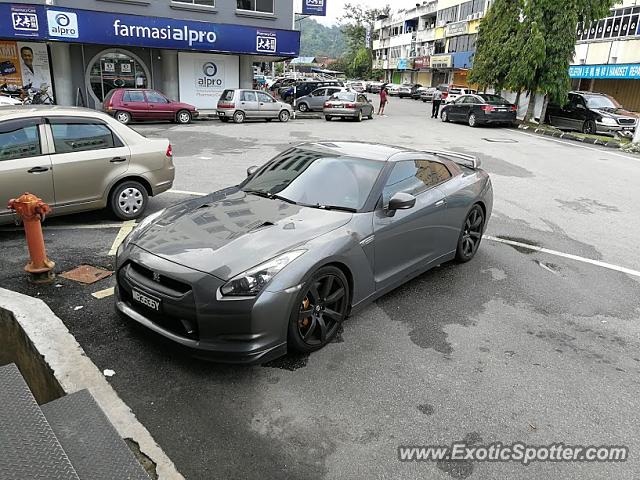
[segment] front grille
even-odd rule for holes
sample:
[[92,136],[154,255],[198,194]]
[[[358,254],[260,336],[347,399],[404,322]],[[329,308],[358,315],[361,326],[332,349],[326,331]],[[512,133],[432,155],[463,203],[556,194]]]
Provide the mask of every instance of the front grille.
[[629,118],[620,118],[619,117],[618,122],[620,125],[635,125],[636,121],[635,119]]
[[130,262],[130,268],[136,273],[158,285],[165,287],[170,290],[180,295],[173,295],[175,296],[183,295],[191,291],[191,286],[189,285],[153,271],[135,262]]

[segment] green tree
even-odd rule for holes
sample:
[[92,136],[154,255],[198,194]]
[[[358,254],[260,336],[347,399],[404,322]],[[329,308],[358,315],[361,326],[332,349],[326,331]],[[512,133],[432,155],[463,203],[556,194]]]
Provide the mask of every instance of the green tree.
[[347,50],[346,40],[342,32],[341,28],[337,26],[327,27],[319,23],[315,19],[309,18],[303,18],[299,23],[301,34],[301,47],[300,56],[307,56],[311,57],[326,56],[332,58],[338,58],[345,54]]

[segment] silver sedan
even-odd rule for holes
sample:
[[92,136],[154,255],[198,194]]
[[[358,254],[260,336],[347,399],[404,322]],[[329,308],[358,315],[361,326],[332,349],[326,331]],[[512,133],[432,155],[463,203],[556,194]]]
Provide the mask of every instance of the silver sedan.
[[323,112],[326,120],[329,121],[336,117],[341,118],[349,118],[354,119],[359,122],[365,117],[369,119],[373,119],[374,111],[374,107],[365,94],[348,91],[336,93],[325,102]]

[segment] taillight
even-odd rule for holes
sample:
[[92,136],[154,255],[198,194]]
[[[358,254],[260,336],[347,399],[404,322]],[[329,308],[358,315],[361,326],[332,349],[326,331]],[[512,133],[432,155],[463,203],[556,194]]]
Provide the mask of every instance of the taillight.
[[480,108],[484,111],[487,112],[491,112],[497,109],[494,106],[490,105],[484,105]]
[[166,151],[166,156],[170,158],[173,156],[172,147],[172,146],[173,145],[169,144]]
[[356,104],[354,103],[347,103],[343,106],[346,108],[356,108]]
[[510,107],[510,111],[517,111],[517,106],[515,105],[511,105]]
[[332,105],[329,103],[325,103],[324,106],[324,108],[332,108]]
[[442,99],[446,99],[448,96],[448,92],[443,92],[442,95]]
[[235,104],[233,103],[219,103],[218,106],[218,108],[222,108],[231,109],[235,108]]

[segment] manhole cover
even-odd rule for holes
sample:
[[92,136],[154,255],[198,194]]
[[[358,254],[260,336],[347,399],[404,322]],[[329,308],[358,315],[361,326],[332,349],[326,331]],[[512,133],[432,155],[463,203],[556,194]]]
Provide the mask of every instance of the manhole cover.
[[483,138],[483,140],[484,140],[491,143],[518,143],[518,141],[516,140],[511,139],[491,138]]
[[87,265],[81,265],[73,269],[60,275],[61,277],[84,284],[92,284],[107,277],[111,276],[114,272]]

